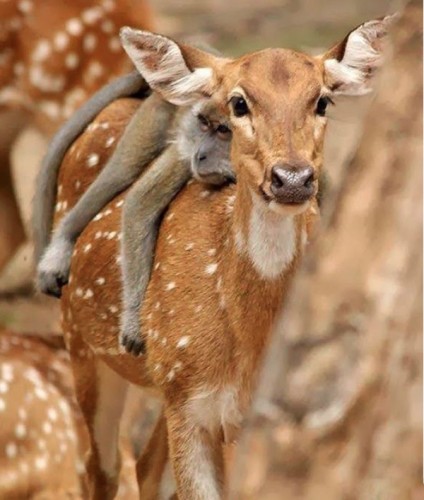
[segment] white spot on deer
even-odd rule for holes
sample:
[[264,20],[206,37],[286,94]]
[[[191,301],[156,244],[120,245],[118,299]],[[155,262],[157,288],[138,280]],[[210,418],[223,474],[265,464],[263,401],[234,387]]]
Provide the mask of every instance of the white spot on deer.
[[78,287],[75,292],[76,296],[78,297],[82,297],[84,293],[82,289],[83,288],[80,288]]
[[[112,136],[108,138],[105,143],[105,147],[109,147],[115,142],[116,138]],[[118,205],[119,204],[115,205],[118,206]]]
[[95,239],[99,239],[102,235],[102,232],[101,231],[97,231],[95,234]]
[[104,213],[100,212],[93,218],[93,221],[98,221],[102,219],[103,218],[103,214]]
[[156,363],[158,364],[155,364],[154,369],[153,368],[154,372],[157,372],[161,370],[162,369],[162,365],[160,363]]
[[87,300],[93,297],[94,294],[92,290],[91,289],[87,289],[85,293],[83,298],[86,300]]
[[53,428],[52,427],[51,423],[46,421],[45,423],[44,421],[42,428],[44,433],[47,434],[51,434]]
[[189,344],[190,340],[190,336],[184,336],[180,338],[176,345],[177,348],[184,348]]
[[202,305],[199,305],[195,307],[195,311],[196,313],[200,313],[202,311],[203,307]]
[[217,271],[218,265],[217,263],[212,263],[207,266],[205,270],[205,273],[209,275],[212,275]]
[[115,205],[117,208],[122,207],[124,203],[124,200],[119,200],[121,201],[118,201]]
[[194,247],[194,243],[189,243],[185,246],[185,250],[189,251],[193,249]]
[[8,392],[9,387],[7,383],[4,381],[0,381],[0,393],[4,394]]
[[35,466],[38,470],[42,470],[46,469],[48,464],[48,460],[46,456],[42,456],[44,457],[37,457],[35,460]]
[[81,17],[84,23],[88,25],[92,25],[94,24],[102,18],[104,14],[103,13],[102,9],[99,7],[93,7],[88,9],[87,9],[82,12]]
[[18,423],[15,428],[15,436],[19,439],[23,439],[27,434],[27,430],[26,426],[22,423]]
[[105,19],[101,24],[101,29],[104,33],[109,34],[113,33],[115,29],[115,25],[114,24],[111,20],[107,19]]
[[7,382],[11,382],[13,379],[14,378],[13,369],[12,365],[8,363],[4,363],[1,367],[2,371],[2,375],[3,379]]
[[29,13],[32,9],[33,8],[33,4],[31,0],[21,0],[20,2],[19,0],[18,7],[19,11],[25,14]]
[[166,380],[169,382],[173,380],[175,376],[175,372],[172,368],[168,373],[166,377]]
[[39,108],[49,117],[53,119],[55,119],[59,118],[61,111],[61,109],[58,103],[54,101],[41,101],[39,104]]
[[202,198],[202,199],[207,197],[210,196],[211,192],[212,191],[206,190],[205,190],[200,193],[200,198]]
[[175,214],[175,213],[172,212],[170,213],[166,216],[166,220],[172,220],[174,218]]
[[216,249],[214,248],[212,248],[208,250],[207,253],[210,256],[215,256],[216,254]]
[[164,347],[167,343],[167,339],[164,337],[161,342],[163,346],[164,344]]
[[109,48],[112,52],[118,52],[122,50],[122,47],[119,38],[115,36],[110,39],[108,44]]
[[166,285],[165,289],[168,291],[169,291],[175,288],[176,287],[176,283],[174,282],[170,282]]
[[11,459],[16,457],[18,452],[18,448],[16,444],[17,443],[11,442],[6,445],[5,450],[7,458]]
[[156,302],[154,308],[155,306],[155,310],[159,310],[160,306],[160,302],[158,302],[160,301]]
[[100,62],[96,61],[91,61],[87,68],[87,69],[83,76],[84,82],[86,79],[87,83],[92,83],[94,79],[95,80],[102,76],[105,72],[105,69]]
[[106,281],[104,277],[100,277],[95,280],[95,282],[96,284],[102,286],[100,285],[104,285]]
[[122,261],[122,256],[118,255],[120,256],[117,256],[115,260],[118,265],[120,265]]
[[86,166],[90,168],[94,167],[98,165],[100,159],[99,154],[95,153],[91,153],[87,158],[86,162]]
[[79,57],[76,53],[72,53],[72,52],[68,54],[67,54],[65,58],[65,66],[69,69],[74,69],[78,66],[80,61]]
[[55,76],[47,73],[44,69],[39,66],[32,66],[30,69],[29,77],[31,84],[40,90],[47,92],[56,93],[60,92],[64,89],[65,83],[65,79],[63,75],[59,75]]
[[81,21],[80,20],[76,18],[71,18],[73,19],[69,19],[66,23],[66,29],[68,33],[74,36],[80,36],[83,30],[83,25]]
[[104,215],[107,216],[112,214],[112,210],[111,209],[107,209],[106,211],[105,209]]
[[117,314],[119,309],[117,308],[119,307],[115,306],[111,305],[113,306],[109,306],[108,310],[113,314]]
[[85,245],[84,248],[84,253],[88,253],[91,248],[92,248],[92,244],[90,243],[89,243]]
[[84,38],[83,43],[83,47],[85,51],[89,53],[93,52],[96,46],[98,41],[96,35],[92,34],[94,33],[88,33]]
[[116,237],[117,236],[117,232],[113,231],[109,233],[107,237],[108,240],[110,240]]
[[48,399],[48,395],[46,391],[42,388],[40,387],[36,387],[34,391],[35,395],[41,400],[46,400]]
[[70,42],[69,36],[67,33],[63,32],[58,32],[54,37],[53,44],[55,49],[60,52],[64,51],[69,45],[69,40]]
[[75,183],[75,189],[78,190],[79,190],[81,186],[81,183],[78,179]]
[[158,270],[161,264],[162,263],[158,262],[154,265],[154,270]]
[[49,41],[45,40],[40,40],[37,44],[32,54],[32,60],[36,62],[40,62],[44,61],[50,56],[52,49]]
[[58,413],[56,409],[52,408],[49,408],[47,412],[48,417],[52,422],[57,421],[58,417]]

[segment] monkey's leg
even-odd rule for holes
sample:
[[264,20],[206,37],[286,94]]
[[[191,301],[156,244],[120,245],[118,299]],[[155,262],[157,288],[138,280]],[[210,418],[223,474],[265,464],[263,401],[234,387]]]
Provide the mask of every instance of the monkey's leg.
[[132,73],[119,77],[103,87],[98,91],[75,112],[72,116],[59,130],[51,140],[46,153],[43,159],[37,179],[36,188],[33,203],[33,215],[32,219],[35,263],[38,263],[50,240],[57,189],[57,176],[64,157],[72,144],[84,131],[87,126],[93,121],[100,112],[117,99],[143,93],[147,93],[149,89],[144,79],[136,70]]
[[39,264],[37,271],[37,284],[41,291],[60,298],[61,288],[68,281],[71,258],[76,239],[95,215],[111,200],[119,193],[131,185],[143,170],[165,147],[169,127],[175,114],[175,107],[157,97],[154,93],[142,105],[130,122],[114,153],[97,178],[71,211],[65,216],[54,233],[51,241]]
[[170,146],[155,162],[151,167],[135,184],[126,197],[123,209],[123,234],[121,250],[122,258],[123,302],[120,343],[132,354],[139,355],[145,348],[140,317],[141,307],[150,277],[153,263],[154,252],[161,216],[172,200],[191,176],[189,165],[178,160],[178,154],[176,146]]

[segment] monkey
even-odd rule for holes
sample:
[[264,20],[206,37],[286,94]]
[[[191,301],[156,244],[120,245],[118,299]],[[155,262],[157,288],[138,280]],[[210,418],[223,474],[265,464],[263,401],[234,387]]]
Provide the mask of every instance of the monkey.
[[[151,94],[144,102],[131,120],[112,157],[97,178],[75,206],[60,223],[38,265],[38,284],[41,290],[55,296],[60,296],[62,287],[68,280],[71,257],[76,239],[93,217],[117,194],[130,186],[154,157],[159,156],[152,166],[130,190],[125,203],[123,213],[122,264],[123,286],[123,312],[121,320],[121,342],[128,352],[138,355],[144,350],[144,344],[140,331],[139,313],[150,275],[157,233],[161,215],[173,198],[191,176],[209,184],[219,185],[236,181],[229,160],[231,131],[223,118],[209,105],[195,115],[185,107],[176,112],[176,107],[164,102],[157,94]],[[96,107],[90,100],[80,110],[80,123],[75,119],[68,122],[55,138],[46,156],[37,186],[33,218],[37,255],[41,255],[52,223],[54,196],[46,196],[45,193],[55,193],[58,169],[68,147],[90,121]],[[109,84],[106,96],[94,96],[101,103],[113,101],[114,89]],[[131,81],[131,92],[136,88],[135,77]],[[168,139],[172,142],[160,156]],[[125,95],[121,81],[119,96]],[[143,89],[144,81],[138,79],[139,86]],[[170,134],[166,131],[169,127],[175,131]],[[83,112],[86,105],[89,112]]]
[[184,114],[178,123],[179,127],[171,144],[154,162],[147,172],[139,178],[126,196],[123,208],[123,231],[121,245],[123,288],[123,308],[121,318],[120,344],[129,352],[137,356],[145,350],[145,343],[142,334],[143,330],[140,320],[141,307],[150,277],[153,261],[155,247],[162,215],[172,200],[192,176],[201,182],[219,187],[225,184],[237,182],[229,158],[230,154],[231,130],[226,119],[216,111],[211,103],[205,102],[196,115],[189,111]]

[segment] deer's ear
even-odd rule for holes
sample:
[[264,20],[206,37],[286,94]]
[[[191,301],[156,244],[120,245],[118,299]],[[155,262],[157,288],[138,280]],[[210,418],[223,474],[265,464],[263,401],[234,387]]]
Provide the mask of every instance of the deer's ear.
[[122,45],[138,70],[153,90],[157,91],[168,101],[176,105],[188,105],[211,95],[214,77],[214,69],[219,63],[220,58],[189,46],[181,45],[166,37],[145,31],[124,27],[120,33]]
[[388,30],[393,21],[398,16],[393,15],[380,19],[366,22],[349,33],[343,41],[333,47],[321,57],[324,61],[326,85],[336,94],[351,95],[360,95],[368,93],[372,88],[371,84],[376,70],[380,67],[383,61],[383,51],[387,37]]

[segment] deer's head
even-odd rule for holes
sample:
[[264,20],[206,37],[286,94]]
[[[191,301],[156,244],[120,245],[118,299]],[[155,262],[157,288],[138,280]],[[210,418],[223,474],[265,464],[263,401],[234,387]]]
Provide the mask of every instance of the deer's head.
[[380,20],[366,22],[348,34],[346,38],[322,55],[315,57],[286,49],[267,49],[235,59],[218,57],[189,46],[179,44],[168,38],[147,32],[124,28],[121,33],[124,47],[138,69],[153,89],[174,104],[195,106],[209,98],[219,111],[229,116],[233,134],[231,160],[237,174],[238,182],[260,197],[271,210],[284,213],[299,213],[306,209],[311,198],[316,194],[318,174],[322,164],[323,141],[326,122],[326,109],[332,102],[332,98],[340,94],[359,95],[368,92],[372,75],[381,62],[382,40],[386,35],[391,16]]

